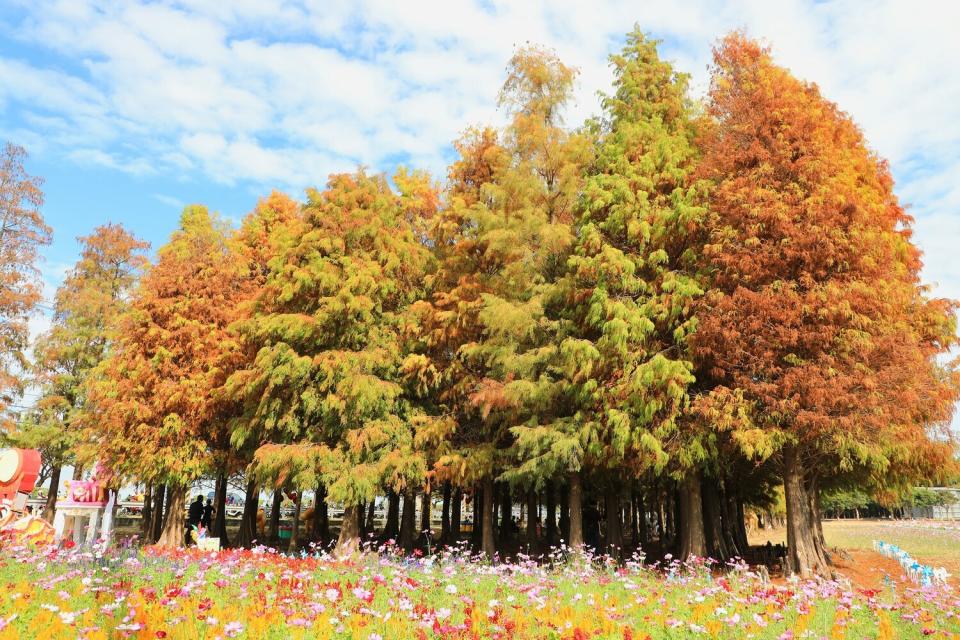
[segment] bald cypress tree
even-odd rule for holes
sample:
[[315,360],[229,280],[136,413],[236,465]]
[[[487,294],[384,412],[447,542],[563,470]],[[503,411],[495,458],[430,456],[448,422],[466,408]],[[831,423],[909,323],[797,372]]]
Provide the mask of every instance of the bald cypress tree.
[[125,313],[119,319],[110,339],[110,355],[92,370],[84,386],[87,399],[77,421],[84,428],[79,458],[84,463],[103,462],[114,475],[115,484],[132,477],[154,485],[166,484],[168,505],[159,544],[180,547],[184,541],[183,515],[187,492],[195,481],[211,470],[213,447],[225,439],[222,401],[216,394],[239,351],[227,333],[237,305],[246,288],[247,273],[240,260],[227,225],[203,206],[194,205],[184,208],[179,227],[159,251],[157,262],[146,271]]
[[[448,205],[433,226],[434,243],[440,263],[431,298],[419,305],[430,358],[421,365],[437,371],[441,399],[456,417],[456,430],[450,434],[446,453],[438,459],[438,473],[463,485],[478,483],[483,487],[482,548],[488,556],[495,554],[492,511],[495,480],[512,467],[511,428],[549,412],[555,381],[542,375],[556,347],[551,321],[544,315],[545,295],[564,269],[565,261],[574,240],[572,225],[584,161],[590,155],[587,137],[563,128],[560,115],[570,96],[577,71],[562,64],[552,52],[530,46],[518,51],[511,60],[499,101],[511,118],[504,130],[472,130],[458,146],[462,157],[452,166]],[[541,479],[531,475],[521,480],[530,483]]]
[[888,166],[870,150],[858,126],[812,84],[799,80],[773,61],[769,51],[739,33],[732,33],[717,46],[708,106],[715,123],[704,139],[704,175],[712,180],[710,236],[703,256],[711,275],[711,292],[698,312],[700,323],[693,340],[698,356],[718,385],[713,393],[716,403],[739,394],[749,405],[752,421],[732,433],[738,442],[773,462],[783,478],[787,517],[787,569],[803,576],[832,573],[820,530],[819,493],[822,481],[844,472],[884,479],[894,469],[908,477],[927,461],[945,461],[951,446],[942,432],[933,438],[930,429],[947,427],[956,395],[950,369],[942,370],[937,360],[957,342],[953,301],[931,299],[919,280],[920,253],[910,240],[911,220],[897,200]]
[[678,420],[686,405],[686,390],[694,378],[684,342],[696,325],[691,315],[692,303],[702,292],[695,273],[696,239],[703,214],[703,185],[690,178],[696,159],[691,105],[686,95],[687,78],[658,57],[655,42],[634,30],[621,54],[610,57],[615,76],[615,93],[604,98],[605,120],[594,124],[599,137],[596,156],[587,173],[577,211],[576,240],[563,277],[556,280],[546,297],[547,317],[556,323],[558,347],[546,372],[553,380],[553,419],[514,427],[522,471],[567,474],[571,483],[570,545],[578,546],[580,474],[589,471],[614,474],[606,500],[607,510],[619,520],[619,488],[624,478],[665,467],[670,454],[667,442],[678,438]]
[[345,553],[354,550],[359,542],[358,508],[375,497],[385,482],[397,491],[424,481],[425,459],[416,449],[414,439],[418,415],[401,382],[401,370],[406,351],[404,340],[408,307],[418,296],[431,255],[414,234],[421,199],[392,192],[385,177],[359,173],[332,176],[324,192],[309,191],[300,226],[270,264],[270,270],[250,317],[236,326],[257,353],[253,362],[232,375],[226,389],[244,403],[243,417],[235,422],[234,441],[238,443],[254,439],[261,443],[254,460],[257,476],[275,486],[314,487],[323,483],[330,499],[345,506],[338,547]]

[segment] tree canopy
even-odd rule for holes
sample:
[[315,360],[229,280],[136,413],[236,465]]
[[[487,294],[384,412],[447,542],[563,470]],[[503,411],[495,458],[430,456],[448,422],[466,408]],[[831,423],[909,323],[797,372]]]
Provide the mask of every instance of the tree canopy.
[[[364,169],[332,175],[301,202],[277,191],[262,199],[236,229],[199,204],[184,208],[178,229],[146,268],[143,245],[115,224],[97,228],[56,297],[53,327],[35,346],[44,399],[17,431],[24,440],[40,436],[57,463],[105,461],[118,481],[132,479],[157,489],[157,508],[168,502],[161,543],[181,544],[184,493],[201,477],[216,476],[221,506],[229,474],[244,473],[248,501],[240,543],[252,544],[261,488],[275,491],[270,528],[277,535],[284,490],[315,492],[311,535],[328,538],[327,499],[343,507],[339,548],[351,553],[375,525],[376,497],[389,496],[384,541],[400,530],[403,547],[412,549],[416,495],[421,491],[421,529],[430,529],[432,488],[443,486],[443,542],[456,541],[463,495],[472,503],[475,548],[490,557],[566,542],[568,553],[590,546],[618,556],[629,545],[657,553],[725,559],[749,552],[745,521],[749,510],[775,519],[786,506],[787,569],[804,575],[831,573],[819,520],[824,507],[926,500],[916,485],[957,476],[956,448],[949,424],[958,395],[955,301],[937,299],[921,279],[921,256],[890,171],[849,115],[775,61],[770,51],[737,31],[715,46],[709,89],[703,102],[690,96],[689,78],[660,56],[657,41],[636,27],[610,61],[614,83],[597,118],[565,123],[578,74],[552,51],[529,44],[514,51],[498,100],[503,126],[476,124],[463,131],[443,185],[419,170],[400,169],[391,177]],[[50,237],[40,213],[39,181],[24,173],[22,150],[8,145],[0,171],[0,410],[22,388],[27,316],[38,301],[37,251]],[[528,524],[524,542],[512,535],[517,501]]]

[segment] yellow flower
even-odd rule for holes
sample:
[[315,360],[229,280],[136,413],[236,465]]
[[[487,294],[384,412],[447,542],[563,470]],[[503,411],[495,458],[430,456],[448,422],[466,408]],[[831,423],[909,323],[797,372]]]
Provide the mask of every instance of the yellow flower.
[[895,637],[888,615],[883,611],[878,611],[878,631],[877,640],[893,640]]

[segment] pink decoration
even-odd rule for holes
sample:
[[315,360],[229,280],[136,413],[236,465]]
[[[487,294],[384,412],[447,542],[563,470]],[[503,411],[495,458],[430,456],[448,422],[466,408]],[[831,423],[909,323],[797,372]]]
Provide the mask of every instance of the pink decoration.
[[88,505],[104,505],[108,500],[108,492],[105,483],[103,479],[105,475],[104,470],[99,462],[94,465],[91,479],[87,480],[72,480],[68,482],[67,502]]

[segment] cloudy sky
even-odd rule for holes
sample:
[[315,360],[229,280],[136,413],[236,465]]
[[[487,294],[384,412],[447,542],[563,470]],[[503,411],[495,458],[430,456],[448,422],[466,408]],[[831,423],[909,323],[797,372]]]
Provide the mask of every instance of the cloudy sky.
[[121,222],[157,246],[168,236],[184,203],[201,202],[236,220],[252,208],[257,196],[277,187],[299,196],[306,186],[322,185],[329,173],[362,165],[390,173],[399,163],[428,168],[441,178],[451,155],[451,142],[466,125],[500,121],[494,101],[513,47],[529,42],[552,46],[566,63],[580,68],[577,101],[566,118],[570,125],[597,111],[597,92],[610,86],[606,56],[621,46],[624,34],[634,23],[663,41],[662,54],[693,75],[696,91],[705,89],[711,44],[729,29],[740,28],[770,43],[778,60],[801,77],[818,82],[825,94],[854,116],[877,151],[891,161],[901,198],[912,207],[917,242],[926,253],[925,275],[941,294],[960,298],[960,276],[950,259],[960,242],[960,76],[954,69],[960,57],[960,3],[944,2],[661,1],[599,2],[551,0],[445,2],[214,0],[91,2],[84,0],[0,0],[0,137],[24,145],[31,154],[29,170],[46,178],[46,215],[56,233],[43,270],[51,288],[76,257],[76,237],[109,220]]

